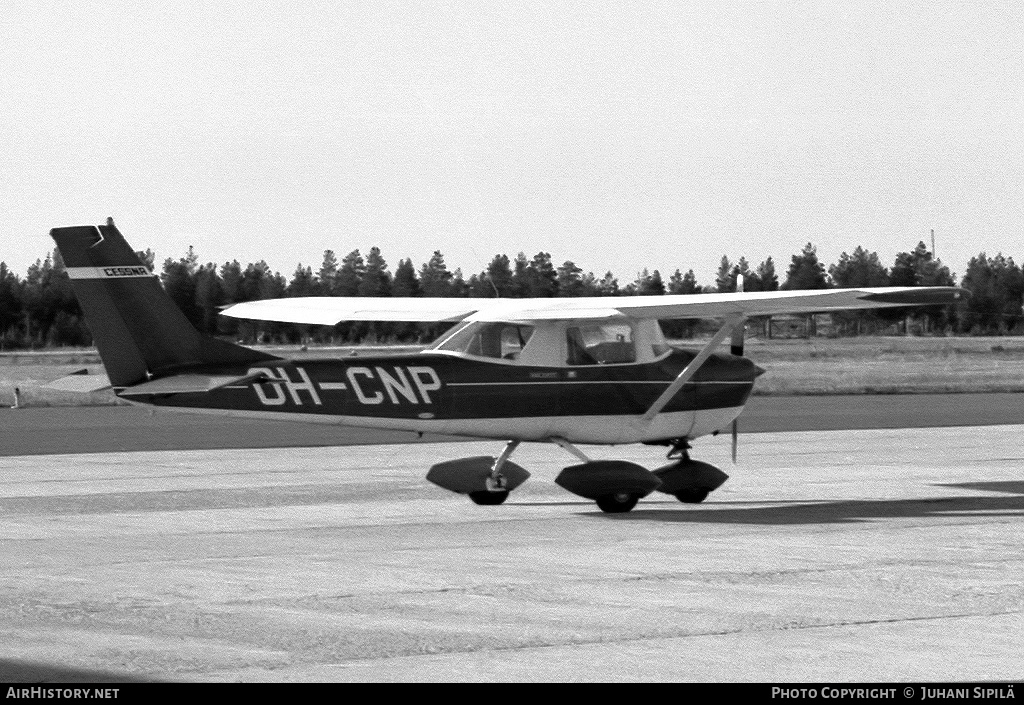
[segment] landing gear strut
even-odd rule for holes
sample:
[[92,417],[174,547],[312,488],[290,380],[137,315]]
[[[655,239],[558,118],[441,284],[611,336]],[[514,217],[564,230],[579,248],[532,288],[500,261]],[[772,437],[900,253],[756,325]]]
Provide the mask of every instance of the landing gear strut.
[[507,442],[505,449],[495,460],[491,468],[489,477],[485,479],[485,489],[468,493],[471,500],[478,505],[494,506],[502,504],[509,497],[508,480],[501,472],[512,453],[520,443],[517,439]]

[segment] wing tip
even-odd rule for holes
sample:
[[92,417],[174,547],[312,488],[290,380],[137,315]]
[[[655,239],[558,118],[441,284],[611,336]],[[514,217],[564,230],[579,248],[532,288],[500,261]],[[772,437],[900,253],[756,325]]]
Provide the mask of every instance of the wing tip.
[[954,287],[909,287],[899,291],[869,293],[858,298],[867,301],[897,305],[942,305],[956,303],[970,297],[970,291]]

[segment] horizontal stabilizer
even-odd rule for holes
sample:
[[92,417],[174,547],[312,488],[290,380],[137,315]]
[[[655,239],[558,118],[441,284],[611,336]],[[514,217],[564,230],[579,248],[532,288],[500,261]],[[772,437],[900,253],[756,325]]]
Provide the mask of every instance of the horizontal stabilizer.
[[89,374],[87,369],[83,368],[64,377],[60,378],[41,387],[45,389],[78,393],[87,393],[101,391],[111,388],[110,380],[106,374]]
[[197,373],[178,374],[149,381],[123,389],[119,395],[126,397],[152,395],[163,395],[189,393],[206,393],[232,384],[244,384],[267,377],[265,373],[259,372],[245,375],[217,375]]

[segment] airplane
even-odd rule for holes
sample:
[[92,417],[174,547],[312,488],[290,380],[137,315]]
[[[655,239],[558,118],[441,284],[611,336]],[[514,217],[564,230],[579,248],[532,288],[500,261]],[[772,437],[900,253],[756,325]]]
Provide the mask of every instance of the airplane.
[[[429,468],[427,479],[480,505],[501,505],[531,474],[509,459],[522,442],[552,442],[580,461],[563,469],[554,482],[610,513],[627,512],[656,489],[686,503],[700,503],[729,477],[720,469],[690,457],[691,441],[732,426],[733,462],[736,458],[737,420],[762,369],[743,355],[745,322],[750,316],[948,304],[967,293],[954,287],[895,287],[650,296],[562,298],[388,298],[304,297],[236,303],[221,312],[233,318],[331,326],[343,321],[390,321],[456,324],[421,352],[291,360],[202,334],[190,324],[109,218],[105,225],[56,228],[51,230],[107,374],[68,376],[49,386],[85,392],[110,387],[122,400],[166,409],[473,437],[505,442],[499,454],[442,461]],[[721,318],[719,331],[697,352],[667,345],[658,319]],[[626,460],[592,460],[577,444],[627,445],[637,443],[667,446],[667,464],[652,471]],[[730,353],[715,351],[729,337]]]

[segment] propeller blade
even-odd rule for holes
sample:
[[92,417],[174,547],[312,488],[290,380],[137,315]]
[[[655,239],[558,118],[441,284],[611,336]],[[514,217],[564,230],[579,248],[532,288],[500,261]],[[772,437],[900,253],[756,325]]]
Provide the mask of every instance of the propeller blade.
[[736,327],[733,331],[730,343],[730,354],[737,356],[743,356],[744,350],[744,344],[746,323],[744,322]]
[[[732,355],[739,356],[743,356],[746,324],[744,322],[733,330],[731,340],[730,351]],[[738,435],[738,418],[732,422],[732,461],[735,465],[737,461]],[[739,276],[740,287],[742,287],[742,275]]]
[[732,456],[732,463],[736,464],[737,460],[738,438],[738,419],[734,419],[732,426],[732,444],[731,448]]

